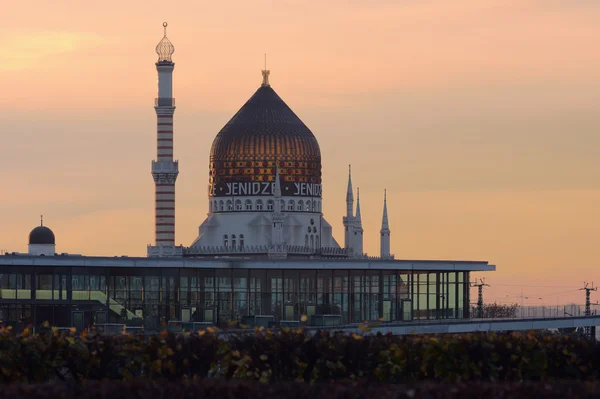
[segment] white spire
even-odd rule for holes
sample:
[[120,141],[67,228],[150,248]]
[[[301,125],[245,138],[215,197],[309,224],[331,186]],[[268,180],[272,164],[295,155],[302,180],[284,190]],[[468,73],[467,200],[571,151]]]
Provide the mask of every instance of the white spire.
[[353,205],[354,201],[352,184],[351,175],[351,165],[349,165],[348,185],[347,190],[346,200],[347,206],[347,218],[352,218],[353,216]]
[[382,222],[382,227],[380,233],[380,254],[381,258],[387,259],[391,258],[390,251],[390,232],[388,219],[387,206],[387,190],[384,190],[384,202]]
[[384,190],[384,204],[382,222],[382,230],[384,229],[388,229],[389,231],[388,213],[387,210],[387,190]]
[[274,190],[274,194],[275,198],[281,198],[281,194],[280,179],[279,175],[278,166],[276,168],[275,183]]
[[354,220],[353,211],[353,205],[354,201],[352,184],[351,177],[351,165],[349,165],[348,185],[347,189],[346,200],[347,209],[346,216],[343,217],[343,223],[345,230],[345,249],[349,250],[354,247],[353,242],[355,224]]
[[272,220],[272,225],[271,242],[269,250],[269,257],[273,259],[283,259],[287,257],[287,252],[283,234],[283,228],[284,216],[282,212],[281,186],[280,185],[278,165],[276,165],[276,170],[274,192],[274,211],[271,216]]
[[361,218],[360,203],[359,188],[357,188],[357,202],[356,209],[355,220],[359,226],[361,223]]
[[359,188],[357,188],[357,199],[356,214],[354,220],[354,235],[353,239],[354,243],[354,255],[358,257],[363,257],[363,231],[361,217]]

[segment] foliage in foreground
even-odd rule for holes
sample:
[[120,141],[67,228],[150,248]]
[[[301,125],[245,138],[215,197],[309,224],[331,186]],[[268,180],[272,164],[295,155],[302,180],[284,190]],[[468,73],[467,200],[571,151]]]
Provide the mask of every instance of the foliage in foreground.
[[518,304],[500,304],[495,302],[493,303],[484,303],[482,307],[480,313],[478,306],[475,305],[471,306],[470,313],[469,313],[471,318],[516,318],[518,315],[520,307]]
[[374,384],[339,382],[326,384],[282,383],[268,385],[245,381],[231,382],[220,380],[204,380],[172,383],[142,381],[120,382],[91,382],[79,386],[71,387],[61,382],[47,383],[35,385],[27,384],[14,384],[0,390],[0,398],[45,399],[87,398],[94,399],[148,398],[159,399],[186,398],[221,399],[272,399],[276,398],[299,399],[349,399],[372,398],[384,399],[425,398],[449,399],[476,398],[514,399],[521,398],[553,398],[557,399],[572,398],[600,398],[600,385],[596,383],[558,382],[494,383],[485,382],[457,383],[453,384],[434,382],[424,382],[406,385],[386,384]]
[[18,336],[8,331],[0,331],[0,383],[62,380],[76,385],[91,380],[167,379],[171,381],[222,378],[229,380],[251,380],[269,383],[284,381],[304,381],[319,382],[337,380],[402,383],[432,379],[450,382],[461,381],[516,381],[597,380],[600,376],[600,345],[593,341],[569,337],[530,334],[483,334],[398,336],[386,335],[368,336],[321,332],[312,336],[301,330],[260,330],[244,335],[230,335],[220,339],[216,330],[210,328],[199,333],[167,334],[148,336],[84,334],[51,332],[44,334],[31,335],[26,332]]

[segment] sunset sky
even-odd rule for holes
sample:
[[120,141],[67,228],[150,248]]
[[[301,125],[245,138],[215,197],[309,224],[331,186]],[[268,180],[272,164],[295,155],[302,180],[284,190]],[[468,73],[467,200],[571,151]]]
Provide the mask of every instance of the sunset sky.
[[584,303],[583,280],[600,282],[600,0],[429,0],[125,1],[20,1],[2,5],[0,31],[1,143],[0,250],[26,252],[28,232],[39,223],[40,213],[57,236],[57,251],[93,255],[143,256],[154,237],[154,184],[149,170],[156,151],[156,121],[153,103],[156,92],[155,46],[162,36],[162,21],[169,21],[168,36],[175,46],[174,95],[178,103],[175,115],[175,155],[181,171],[177,182],[177,244],[191,245],[207,212],[208,157],[212,139],[260,85],[263,54],[267,53],[271,85],[313,132],[320,143],[323,165],[324,213],[341,243],[348,164],[352,163],[354,188],[360,187],[366,252],[378,256],[383,190],[387,188],[393,254],[402,259],[484,259],[497,266],[497,271],[472,276],[486,278],[485,301],[520,302],[519,294],[540,299],[526,299],[524,304]]

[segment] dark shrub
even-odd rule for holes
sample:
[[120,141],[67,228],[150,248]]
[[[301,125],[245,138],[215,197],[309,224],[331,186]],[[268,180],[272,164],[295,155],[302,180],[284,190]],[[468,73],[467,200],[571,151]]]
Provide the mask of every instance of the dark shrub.
[[229,334],[224,338],[219,338],[219,332],[212,328],[198,333],[170,334],[165,332],[153,336],[111,335],[52,331],[45,334],[30,335],[27,331],[18,336],[7,331],[0,332],[0,383],[38,382],[58,380],[77,385],[85,381],[102,380],[164,379],[170,381],[222,378],[229,380],[245,380],[269,383],[284,381],[328,382],[334,380],[403,383],[425,380],[456,381],[523,381],[596,380],[600,372],[600,346],[596,342],[570,337],[527,334],[483,334],[400,336],[384,335],[368,336],[321,332],[312,336],[301,330],[255,330],[247,333]]

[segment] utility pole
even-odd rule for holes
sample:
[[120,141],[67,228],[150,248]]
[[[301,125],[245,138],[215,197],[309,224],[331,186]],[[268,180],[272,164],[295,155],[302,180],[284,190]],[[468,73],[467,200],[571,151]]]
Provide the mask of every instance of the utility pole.
[[[593,281],[591,287],[588,287],[588,283],[584,281],[584,288],[579,289],[581,290],[585,290],[586,295],[586,299],[585,316],[590,316],[591,314],[591,306],[590,299],[591,291],[597,291],[597,287],[593,287]],[[585,329],[585,334],[587,338],[594,338],[595,334],[595,327],[593,328],[590,326],[586,326]]]
[[481,278],[479,283],[476,282],[471,284],[472,287],[477,287],[478,289],[478,299],[477,306],[478,318],[483,318],[483,289],[484,285],[489,287],[491,285],[486,284],[484,280],[482,279]]

